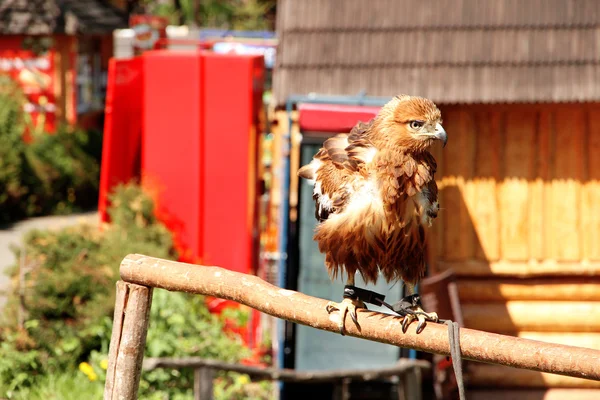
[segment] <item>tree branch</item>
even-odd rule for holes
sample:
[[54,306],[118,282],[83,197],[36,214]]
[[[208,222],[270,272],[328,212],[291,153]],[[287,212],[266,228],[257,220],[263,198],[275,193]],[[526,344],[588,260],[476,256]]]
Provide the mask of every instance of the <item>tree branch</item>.
[[[328,314],[325,310],[326,300],[312,297],[296,292],[276,287],[254,276],[234,272],[217,267],[206,267],[170,261],[139,255],[129,255],[123,261],[120,268],[121,278],[125,281],[146,286],[218,297],[235,301],[271,315],[297,323],[332,332],[338,332],[337,323],[339,317],[338,313]],[[600,380],[600,351],[589,349],[530,340],[479,331],[461,328],[460,339],[462,354],[465,359],[595,380]],[[420,334],[415,334],[416,324],[412,324],[405,335],[400,328],[401,318],[360,309],[358,313],[359,328],[348,317],[346,322],[347,335],[407,348],[445,355],[449,355],[448,331],[445,325],[429,323]]]

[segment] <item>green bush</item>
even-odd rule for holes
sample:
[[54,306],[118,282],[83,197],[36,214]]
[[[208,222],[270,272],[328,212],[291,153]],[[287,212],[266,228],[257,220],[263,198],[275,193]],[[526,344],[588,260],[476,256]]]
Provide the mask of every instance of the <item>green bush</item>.
[[96,131],[85,131],[64,126],[59,126],[55,133],[38,135],[33,140],[26,148],[26,157],[29,167],[33,173],[35,185],[29,186],[31,195],[30,201],[35,207],[26,210],[27,215],[63,214],[92,207],[96,204],[98,195],[99,177],[100,169],[99,165],[100,157],[97,147],[101,134]]
[[[55,231],[35,231],[26,236],[23,252],[28,268],[23,296],[19,292],[17,267],[11,272],[15,286],[10,294],[0,333],[0,396],[17,399],[41,399],[64,398],[68,399],[77,393],[86,393],[86,398],[94,398],[102,392],[111,330],[115,287],[120,262],[127,253],[139,253],[169,259],[175,258],[171,235],[154,217],[152,201],[137,186],[127,185],[118,188],[111,198],[110,214],[112,223],[99,231],[96,227],[82,226]],[[209,313],[203,297],[157,290],[154,294],[145,356],[155,357],[176,356],[198,356],[235,362],[249,355],[238,338],[223,334],[223,319]],[[140,389],[141,399],[190,399],[192,391],[192,371],[158,369],[143,373]],[[241,385],[248,377],[224,373],[217,381],[215,393],[219,399],[268,398],[268,384]],[[20,316],[22,307],[27,312]]]
[[[99,166],[102,142],[102,133],[95,131],[86,131],[65,126],[59,126],[56,132],[52,134],[34,129],[29,117],[23,110],[23,94],[6,78],[0,77],[0,223],[13,221],[34,215],[62,214],[91,207],[96,204],[98,194],[99,174]],[[24,134],[28,130],[31,143],[24,143]]]
[[[24,292],[21,297],[17,287],[11,294],[5,311],[3,336],[7,340],[13,336],[20,338],[18,342],[13,341],[17,350],[32,350],[38,353],[34,363],[27,358],[20,361],[21,354],[0,355],[0,381],[6,383],[15,381],[15,362],[23,367],[16,369],[28,371],[29,382],[16,382],[20,384],[30,384],[38,372],[51,373],[71,368],[88,357],[92,350],[106,348],[110,335],[111,315],[114,305],[114,282],[118,279],[118,265],[126,254],[139,252],[163,258],[173,258],[171,235],[165,227],[157,222],[152,212],[151,201],[136,187],[123,187],[118,189],[113,197],[114,206],[109,212],[120,222],[105,227],[101,233],[98,228],[84,225],[55,231],[32,231],[25,237],[23,250],[26,263],[30,267],[26,275]],[[26,310],[26,323],[19,327],[19,314],[22,307]],[[17,279],[18,270],[15,266],[12,279]],[[124,213],[118,208],[129,208]],[[17,358],[8,363],[12,356]],[[120,216],[127,214],[129,219]],[[5,352],[0,347],[0,354]]]
[[7,212],[19,208],[19,202],[27,193],[27,187],[23,181],[25,177],[24,171],[27,164],[25,157],[25,144],[22,137],[26,122],[22,106],[23,99],[13,82],[4,77],[0,76],[0,99],[0,211],[0,222],[8,217]]
[[13,398],[20,400],[89,400],[102,399],[103,395],[103,386],[96,381],[91,381],[84,376],[80,371],[70,371],[62,374],[54,374],[41,376],[35,383],[34,387],[24,389],[14,393]]

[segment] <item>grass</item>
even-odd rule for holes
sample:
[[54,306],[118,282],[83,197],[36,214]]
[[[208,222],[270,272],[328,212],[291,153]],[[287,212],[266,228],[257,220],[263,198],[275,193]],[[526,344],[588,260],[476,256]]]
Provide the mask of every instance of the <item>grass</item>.
[[60,374],[47,375],[40,379],[35,387],[20,390],[14,393],[12,399],[19,400],[78,400],[85,399],[87,400],[102,399],[103,395],[103,385],[96,381],[90,381],[84,373],[79,372],[67,372]]

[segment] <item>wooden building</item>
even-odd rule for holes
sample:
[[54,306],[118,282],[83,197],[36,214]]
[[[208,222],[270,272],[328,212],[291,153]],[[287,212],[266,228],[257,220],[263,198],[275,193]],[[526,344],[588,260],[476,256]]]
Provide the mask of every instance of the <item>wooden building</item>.
[[[539,0],[517,1],[442,0],[437,2],[402,0],[279,0],[277,25],[279,45],[274,80],[274,95],[281,106],[291,94],[355,95],[363,89],[370,96],[390,96],[405,93],[429,97],[440,106],[449,140],[445,149],[435,148],[439,168],[436,177],[441,190],[441,210],[429,240],[430,271],[452,269],[459,275],[460,297],[466,327],[542,340],[600,349],[600,2],[593,0]],[[469,398],[552,399],[600,399],[600,385],[595,382],[485,365],[469,365]],[[492,395],[499,388],[510,390]]]
[[21,87],[27,98],[26,110],[32,115],[34,122],[41,123],[49,130],[53,130],[60,123],[79,123],[85,126],[100,126],[104,108],[106,74],[113,47],[112,30],[127,27],[128,17],[122,5],[115,1],[113,6],[109,1],[95,0],[0,0],[0,74],[10,75]]

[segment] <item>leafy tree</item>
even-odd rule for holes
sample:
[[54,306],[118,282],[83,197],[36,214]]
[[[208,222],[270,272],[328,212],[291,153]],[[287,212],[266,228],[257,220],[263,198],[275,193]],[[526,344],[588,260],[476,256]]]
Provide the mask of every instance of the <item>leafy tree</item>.
[[138,10],[168,17],[173,24],[185,24],[206,27],[236,30],[274,30],[276,0],[175,0],[171,1],[149,0],[141,0],[138,5]]

